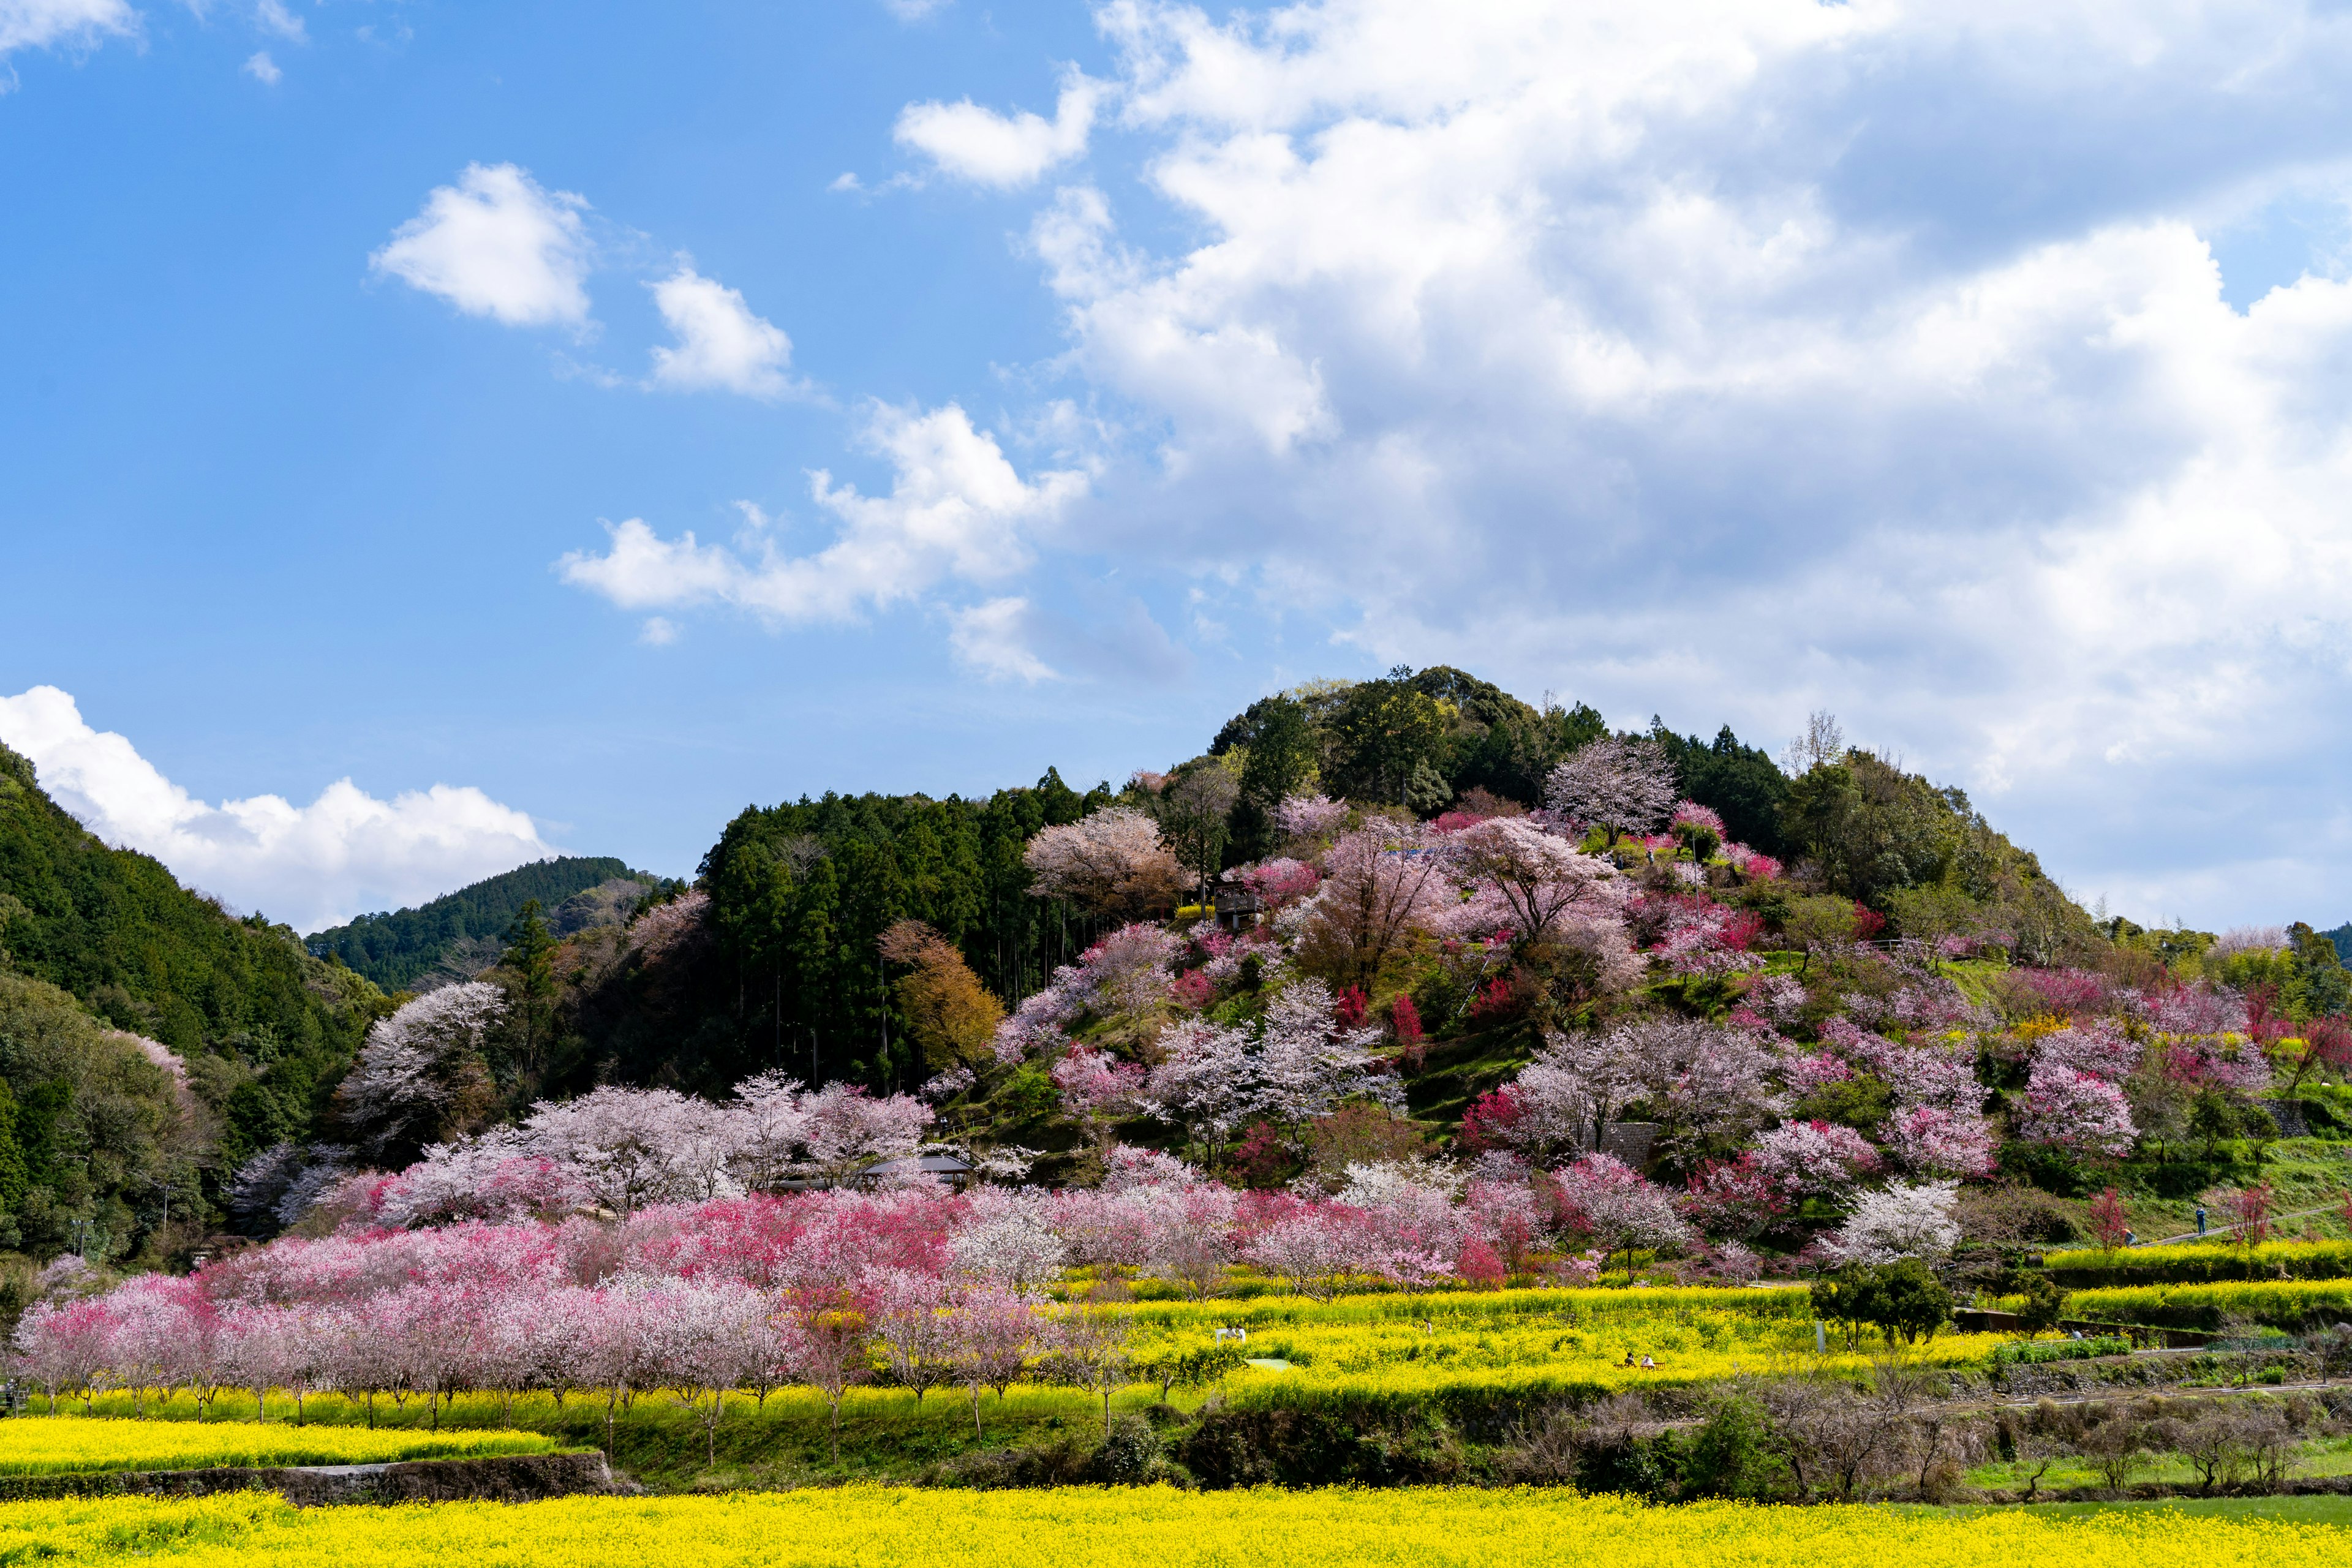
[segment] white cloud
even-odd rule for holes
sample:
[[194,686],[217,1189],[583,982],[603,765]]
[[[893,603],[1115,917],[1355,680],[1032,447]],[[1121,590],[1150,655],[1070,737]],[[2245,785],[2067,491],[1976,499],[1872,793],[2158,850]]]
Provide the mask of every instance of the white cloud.
[[282,78],[282,70],[275,64],[268,51],[257,51],[247,58],[241,68],[244,72],[267,85],[276,85]]
[[881,0],[884,8],[899,20],[910,23],[924,20],[952,5],[952,0]]
[[[1097,11],[1121,64],[1099,92],[1146,150],[1146,187],[1113,204],[1089,186],[1057,193],[1027,240],[1068,315],[1066,369],[1106,424],[1139,434],[1110,447],[1058,540],[1211,584],[1243,616],[1332,626],[1378,661],[1450,659],[1533,691],[1554,686],[1633,722],[1656,712],[1773,744],[1816,705],[1940,776],[1963,784],[2085,895],[2110,889],[2141,915],[2314,915],[2352,868],[2352,817],[2323,784],[2352,766],[2352,746],[2319,717],[2352,700],[2351,290],[2329,255],[2242,313],[2227,307],[2208,235],[2286,193],[2324,205],[2352,201],[2352,17],[2274,0],[2226,8],[2006,0],[1957,10],[1910,1],[1431,7],[1415,0],[1336,0],[1229,15],[1125,0]],[[900,138],[966,178],[1013,185],[1083,152],[1094,99],[1055,121],[921,104],[900,118]],[[1033,593],[967,611],[952,634],[976,667],[1018,675],[1017,657],[1067,670]]]
[[371,796],[347,778],[330,785],[309,805],[297,807],[277,795],[206,804],[169,781],[121,734],[90,728],[69,693],[41,685],[0,702],[0,740],[33,761],[44,790],[103,840],[155,856],[181,879],[307,931],[341,922],[363,910],[409,905],[552,853],[529,816],[489,799],[478,789],[437,784],[386,801]]
[[895,475],[889,495],[872,498],[819,470],[811,475],[811,497],[841,525],[835,543],[811,555],[786,557],[763,538],[749,560],[724,546],[699,544],[692,531],[666,542],[639,519],[611,528],[612,546],[604,556],[573,552],[556,563],[561,578],[626,609],[670,609],[707,603],[729,604],[780,623],[852,619],[865,610],[918,599],[946,578],[976,584],[1002,580],[1031,561],[1030,531],[1052,523],[1087,487],[1087,477],[1076,470],[1048,471],[1024,481],[991,435],[975,429],[962,408],[952,404],[928,413],[884,405],[873,406],[862,433],[863,445],[890,460]]
[[304,43],[309,42],[305,22],[288,10],[282,0],[257,0],[256,10],[257,24],[265,31],[292,42]]
[[1002,597],[954,613],[950,618],[950,646],[958,660],[991,679],[1016,679],[1031,683],[1056,677],[1056,672],[1040,659],[1031,648],[1033,605],[1024,597]]
[[640,629],[639,641],[650,647],[665,647],[676,641],[679,634],[679,628],[666,617],[653,616],[645,621]]
[[776,397],[790,389],[784,372],[790,363],[791,344],[786,333],[750,310],[741,294],[682,265],[670,278],[649,285],[663,319],[678,340],[677,348],[656,347],[653,352],[655,384],[679,390],[720,389],[760,397]]
[[[0,0],[0,61],[17,49],[58,47],[89,48],[98,47],[107,37],[136,37],[140,28],[139,16],[125,0]],[[0,64],[0,91],[5,91],[15,81]]]
[[926,102],[907,105],[898,118],[893,132],[898,142],[926,154],[943,173],[974,184],[1010,189],[1033,184],[1046,172],[1084,153],[1104,86],[1073,70],[1066,79],[1052,121],[1026,110],[1006,117],[965,100],[955,103]]
[[577,195],[547,192],[516,164],[467,165],[455,185],[433,189],[422,211],[396,230],[391,241],[370,258],[372,268],[446,300],[467,314],[488,316],[507,325],[585,325],[591,306],[583,284],[590,263],[590,247],[580,214],[588,205]]

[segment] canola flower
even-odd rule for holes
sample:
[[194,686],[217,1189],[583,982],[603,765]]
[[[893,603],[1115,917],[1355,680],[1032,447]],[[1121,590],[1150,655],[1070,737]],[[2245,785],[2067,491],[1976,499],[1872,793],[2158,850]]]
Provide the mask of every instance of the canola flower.
[[[1238,1303],[1153,1304],[1123,1309],[1139,1365],[1165,1364],[1190,1349],[1214,1342],[1218,1329],[1247,1331],[1246,1354],[1282,1368],[1250,1367],[1231,1374],[1226,1387],[1237,1400],[1280,1399],[1322,1392],[1423,1395],[1459,1390],[1590,1393],[1791,1370],[1796,1367],[1862,1373],[1880,1349],[1874,1341],[1850,1351],[1833,1335],[1829,1356],[1817,1357],[1809,1292],[1800,1289],[1525,1290],[1413,1298],[1385,1294],[1317,1302],[1288,1298]],[[1981,1363],[2009,1339],[2000,1335],[1946,1334],[1906,1349],[1906,1359],[1932,1367]]]
[[347,1426],[300,1426],[58,1416],[24,1416],[0,1422],[0,1475],[383,1462],[404,1459],[471,1457],[549,1452],[555,1445],[544,1435],[509,1430],[449,1430],[437,1433]]
[[2347,1532],[2336,1527],[2145,1511],[2059,1518],[2006,1510],[1960,1517],[1866,1507],[1789,1508],[1717,1502],[1670,1507],[1561,1491],[1433,1489],[1187,1492],[1167,1488],[949,1492],[858,1486],[793,1493],[658,1499],[579,1498],[521,1505],[470,1503],[295,1510],[263,1493],[184,1501],[127,1500],[0,1505],[0,1562],[108,1564],[159,1558],[197,1568],[430,1568],[449,1563],[493,1563],[509,1568],[686,1568],[760,1563],[828,1568],[1022,1568],[1041,1563],[1180,1568],[1686,1568],[1696,1563],[1775,1568],[1862,1561],[1887,1568],[2331,1568],[2346,1560]]

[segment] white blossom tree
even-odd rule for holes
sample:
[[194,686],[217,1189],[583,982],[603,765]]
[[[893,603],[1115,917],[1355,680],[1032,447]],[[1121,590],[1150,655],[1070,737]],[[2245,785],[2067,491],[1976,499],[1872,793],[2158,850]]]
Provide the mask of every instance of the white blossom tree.
[[448,1119],[475,1099],[488,1103],[488,1079],[479,1056],[486,1036],[507,1013],[506,995],[496,984],[469,981],[425,993],[371,1026],[354,1065],[337,1090],[338,1113],[366,1151],[377,1155],[405,1143],[412,1147],[440,1136]]
[[1606,736],[1591,741],[1556,766],[1547,779],[1546,800],[1551,809],[1568,818],[1602,827],[1612,840],[1622,834],[1649,832],[1664,821],[1679,798],[1673,765],[1663,746],[1655,741]]
[[1958,1182],[1946,1180],[1912,1184],[1898,1182],[1857,1193],[1839,1230],[1826,1242],[1826,1249],[1842,1261],[1876,1265],[1908,1257],[1937,1258],[1948,1255],[1961,1238],[1961,1227],[1951,1215],[1958,1194]]
[[1183,884],[1183,872],[1175,856],[1162,841],[1158,825],[1146,814],[1128,807],[1109,807],[1092,813],[1076,823],[1045,826],[1029,840],[1023,859],[1033,874],[1032,892],[1042,897],[1061,897],[1098,914],[1139,916],[1171,906]]

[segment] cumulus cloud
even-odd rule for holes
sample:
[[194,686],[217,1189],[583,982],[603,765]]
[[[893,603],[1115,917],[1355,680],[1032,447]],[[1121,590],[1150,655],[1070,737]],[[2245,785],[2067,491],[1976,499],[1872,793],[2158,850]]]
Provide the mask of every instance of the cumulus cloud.
[[0,0],[0,91],[14,86],[14,76],[6,74],[5,57],[17,49],[57,47],[94,48],[108,37],[135,37],[139,30],[139,16],[125,0]]
[[119,733],[97,731],[85,721],[72,695],[54,687],[37,686],[14,698],[0,698],[0,740],[32,761],[44,789],[102,840],[154,856],[182,879],[307,931],[339,923],[362,911],[412,904],[553,853],[528,815],[499,804],[475,788],[441,785],[384,800],[372,796],[346,778],[330,785],[307,807],[270,794],[211,805],[171,782]]
[[[2339,500],[2352,473],[2352,294],[2326,254],[2226,301],[2210,237],[2273,200],[2352,201],[2351,17],[2285,3],[2123,12],[2100,3],[1754,5],[1433,7],[1405,0],[1339,0],[1214,16],[1193,6],[1129,0],[1097,11],[1120,62],[1100,91],[1146,152],[1141,188],[1055,192],[1025,240],[1066,314],[1066,370],[1128,440],[1110,446],[1064,535],[1272,613],[1330,626],[1376,660],[1459,661],[1528,689],[1568,689],[1632,723],[1657,710],[1775,742],[1817,705],[1979,798],[2086,894],[2110,889],[2140,916],[2199,912],[2220,884],[2250,900],[2318,899],[2352,867],[2352,815],[2288,779],[2334,777],[2352,758],[2317,715],[2352,699],[2352,531]],[[1055,125],[976,110],[900,121],[900,137],[966,177],[1015,184],[1082,151],[1093,98]],[[1035,618],[1031,608],[973,622],[972,647]]]
[[486,316],[512,326],[586,325],[591,309],[584,285],[592,253],[581,215],[588,204],[577,195],[545,190],[525,171],[511,163],[467,165],[455,185],[434,188],[420,213],[398,228],[390,241],[370,257],[372,269],[446,300],[466,314]]
[[247,58],[241,68],[247,74],[267,85],[276,85],[282,78],[282,70],[274,62],[268,51],[257,51]]
[[1032,650],[1034,609],[1029,600],[1022,597],[1001,597],[954,613],[950,619],[950,645],[957,660],[990,679],[1015,679],[1030,683],[1055,678],[1056,673]]
[[1066,79],[1051,121],[1027,110],[1005,116],[965,100],[955,103],[928,102],[907,105],[897,120],[893,134],[899,143],[925,154],[946,174],[978,184],[1008,189],[1032,184],[1048,171],[1084,154],[1104,86],[1074,71]]
[[811,474],[811,498],[839,524],[834,543],[810,555],[785,555],[755,526],[750,552],[698,542],[693,531],[665,541],[639,518],[611,527],[611,547],[602,555],[574,551],[557,563],[559,576],[625,609],[670,609],[710,603],[734,605],[776,622],[842,621],[873,609],[916,599],[947,578],[978,584],[1000,580],[1030,563],[1032,531],[1051,524],[1087,487],[1086,475],[1075,470],[1046,471],[1024,481],[991,436],[975,428],[961,407],[952,404],[928,413],[880,404],[870,410],[860,437],[865,447],[888,459],[895,474],[888,496],[867,496],[821,469]]
[[775,397],[790,389],[784,373],[790,363],[791,344],[786,333],[750,310],[741,294],[682,265],[669,278],[649,285],[663,319],[678,341],[676,348],[657,347],[653,351],[655,384],[679,390],[719,389],[758,397]]

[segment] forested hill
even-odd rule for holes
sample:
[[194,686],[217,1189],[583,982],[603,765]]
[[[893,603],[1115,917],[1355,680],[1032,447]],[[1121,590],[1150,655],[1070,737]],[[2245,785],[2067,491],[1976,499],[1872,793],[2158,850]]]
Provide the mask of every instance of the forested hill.
[[526,865],[408,910],[367,915],[309,937],[306,946],[319,957],[334,956],[388,992],[467,977],[497,961],[507,931],[529,900],[538,900],[554,935],[567,935],[592,926],[621,923],[658,879],[614,858],[564,857]]
[[[322,1123],[331,1091],[372,1022],[391,1009],[387,997],[363,976],[310,955],[289,927],[228,916],[216,902],[185,889],[152,857],[105,846],[45,795],[27,759],[0,745],[0,1238],[54,1252],[72,1222],[92,1223],[118,1248],[144,1246],[172,1192],[182,1218],[200,1218],[222,1172],[255,1149]],[[176,1055],[202,1113],[175,1103],[170,1078],[124,1037],[157,1041]]]
[[[1519,809],[1542,804],[1545,779],[1567,756],[1609,731],[1600,714],[1583,704],[1534,706],[1458,669],[1438,668],[1370,681],[1318,681],[1261,700],[1225,724],[1201,756],[1081,794],[1051,770],[1035,784],[977,799],[831,795],[740,812],[703,860],[692,920],[666,926],[658,963],[634,942],[575,944],[550,1088],[570,1088],[606,1079],[720,1091],[750,1072],[779,1065],[814,1083],[837,1078],[906,1089],[937,1067],[920,1061],[877,942],[898,920],[920,920],[956,944],[982,984],[1011,1007],[1119,921],[1034,895],[1022,848],[1037,831],[1116,804],[1145,811],[1195,879],[1281,851],[1274,808],[1288,795],[1317,792],[1413,816]],[[2000,926],[2023,957],[2054,960],[2101,939],[2085,914],[1972,808],[1964,795],[1839,744],[1793,778],[1725,726],[1710,740],[1654,724],[1647,734],[1670,758],[1681,795],[1717,812],[1732,838],[1802,870],[1787,887],[1867,904],[1887,919],[1887,935]]]

